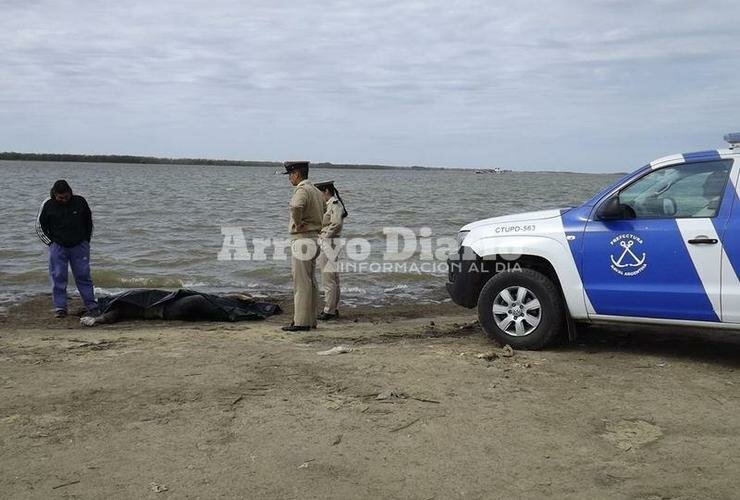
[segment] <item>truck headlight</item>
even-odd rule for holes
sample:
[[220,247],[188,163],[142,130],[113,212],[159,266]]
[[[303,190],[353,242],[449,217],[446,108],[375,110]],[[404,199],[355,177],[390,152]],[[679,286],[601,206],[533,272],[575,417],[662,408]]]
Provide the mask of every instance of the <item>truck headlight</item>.
[[456,238],[458,249],[462,246],[463,241],[470,231],[459,231],[457,234]]

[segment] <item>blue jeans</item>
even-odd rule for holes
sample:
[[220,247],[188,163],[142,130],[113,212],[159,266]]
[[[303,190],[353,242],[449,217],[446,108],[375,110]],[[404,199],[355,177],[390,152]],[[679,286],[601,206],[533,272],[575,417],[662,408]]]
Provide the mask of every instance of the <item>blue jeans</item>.
[[56,310],[67,310],[67,292],[68,268],[71,267],[77,288],[87,310],[92,311],[98,306],[95,300],[90,268],[90,243],[85,241],[73,247],[65,247],[53,242],[49,248],[49,272],[52,284],[53,305]]

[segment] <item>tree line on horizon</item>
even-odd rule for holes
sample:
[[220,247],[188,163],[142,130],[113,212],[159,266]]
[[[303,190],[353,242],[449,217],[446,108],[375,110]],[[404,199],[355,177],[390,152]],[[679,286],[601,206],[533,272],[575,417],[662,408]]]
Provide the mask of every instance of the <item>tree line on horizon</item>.
[[[237,166],[254,167],[265,167],[282,168],[282,162],[264,161],[232,160],[192,158],[167,158],[127,155],[95,155],[73,154],[41,153],[0,152],[0,160],[15,161],[46,161],[92,163],[152,164],[177,165]],[[314,168],[380,169],[399,169],[430,170],[435,168],[416,166],[408,167],[366,164],[335,164],[327,162],[311,163]]]

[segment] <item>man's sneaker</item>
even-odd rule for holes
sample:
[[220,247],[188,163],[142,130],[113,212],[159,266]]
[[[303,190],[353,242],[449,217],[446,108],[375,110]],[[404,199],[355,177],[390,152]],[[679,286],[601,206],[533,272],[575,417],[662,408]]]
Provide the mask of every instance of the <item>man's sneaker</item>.
[[66,317],[67,315],[67,311],[62,309],[56,309],[54,313],[54,317],[58,319],[62,319]]
[[324,321],[329,320],[337,319],[339,315],[338,312],[334,314],[332,314],[325,312],[321,312],[318,316],[317,318]]

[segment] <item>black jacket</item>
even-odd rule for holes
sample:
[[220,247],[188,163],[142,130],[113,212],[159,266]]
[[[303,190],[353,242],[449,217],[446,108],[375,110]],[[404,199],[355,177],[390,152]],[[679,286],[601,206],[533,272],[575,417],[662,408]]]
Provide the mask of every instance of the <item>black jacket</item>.
[[91,211],[84,197],[73,195],[69,202],[65,204],[59,203],[52,199],[47,200],[42,207],[38,219],[38,225],[41,231],[38,236],[48,245],[54,243],[67,247],[73,247],[84,241],[90,242],[92,236],[93,224]]

